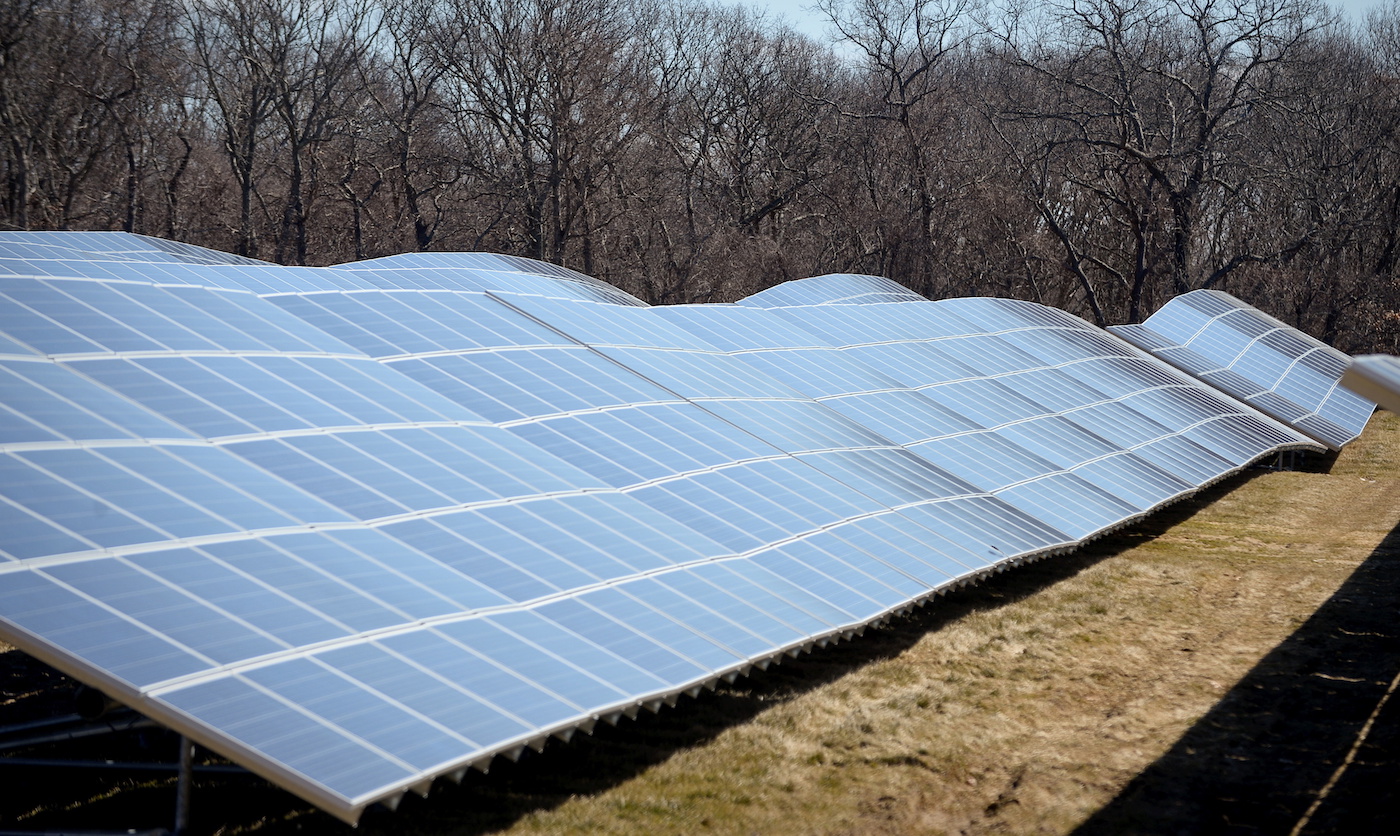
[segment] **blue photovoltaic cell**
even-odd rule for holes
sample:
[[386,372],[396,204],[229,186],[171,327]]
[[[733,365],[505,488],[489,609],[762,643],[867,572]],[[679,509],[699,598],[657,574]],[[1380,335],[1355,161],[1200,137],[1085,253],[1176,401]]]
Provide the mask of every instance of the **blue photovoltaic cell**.
[[[1188,309],[1180,325],[1144,347],[1173,362],[1207,344],[1236,352],[1190,378],[1063,311],[997,298],[930,302],[886,279],[841,274],[782,284],[733,305],[652,308],[620,290],[562,267],[502,255],[417,253],[331,268],[289,268],[124,233],[3,233],[0,251],[0,636],[351,822],[370,804],[595,721],[633,712],[863,627],[990,570],[1076,545],[1280,450],[1323,450],[1314,440],[1216,390],[1213,383],[1263,409],[1271,397],[1297,405],[1287,416],[1302,429],[1338,421],[1336,381],[1345,364],[1295,332],[1258,321],[1227,297]],[[1229,333],[1191,343],[1216,322]]]

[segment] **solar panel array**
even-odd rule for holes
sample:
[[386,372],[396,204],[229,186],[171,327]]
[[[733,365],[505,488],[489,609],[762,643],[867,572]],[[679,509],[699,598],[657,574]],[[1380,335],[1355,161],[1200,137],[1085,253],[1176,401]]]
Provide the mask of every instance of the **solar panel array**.
[[423,254],[333,268],[283,268],[113,233],[0,233],[0,636],[350,822],[368,805],[569,735],[855,632],[978,576],[1078,545],[1280,450],[1323,450],[1316,442],[1065,313],[1029,303],[987,298],[926,302],[879,278],[839,276],[789,283],[735,305],[649,307],[618,290],[562,268],[502,256]]
[[1172,299],[1142,324],[1110,327],[1109,331],[1337,450],[1360,434],[1374,409],[1374,403],[1338,385],[1350,359],[1344,354],[1226,294],[1211,290],[1198,290]]
[[1362,397],[1374,401],[1393,412],[1400,413],[1400,357],[1376,354],[1352,358],[1349,366],[1341,379],[1342,385]]

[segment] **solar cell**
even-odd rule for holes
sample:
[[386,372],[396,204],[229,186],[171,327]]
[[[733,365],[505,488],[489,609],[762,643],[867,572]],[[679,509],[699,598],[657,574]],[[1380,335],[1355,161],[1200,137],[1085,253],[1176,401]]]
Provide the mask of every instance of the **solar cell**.
[[1029,303],[986,299],[929,302],[883,278],[837,275],[779,285],[736,305],[653,307],[601,282],[557,266],[485,254],[413,254],[334,268],[286,268],[118,233],[0,234],[0,636],[351,822],[368,806],[603,720],[615,720],[863,627],[999,567],[1074,546],[1280,450],[1323,450],[1317,442],[1069,315]]

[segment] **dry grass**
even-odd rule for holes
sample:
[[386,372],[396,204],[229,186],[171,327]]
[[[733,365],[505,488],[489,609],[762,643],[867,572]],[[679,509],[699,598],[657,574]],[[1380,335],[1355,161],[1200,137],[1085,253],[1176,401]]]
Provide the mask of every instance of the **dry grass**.
[[[1400,666],[1400,644],[1392,632],[1400,585],[1400,418],[1382,412],[1327,472],[1253,472],[1167,511],[1143,526],[1070,555],[1009,572],[990,583],[941,600],[912,618],[664,712],[546,752],[404,804],[399,813],[368,815],[361,833],[818,833],[841,834],[924,833],[1212,832],[1237,824],[1287,834],[1352,746],[1358,730]],[[203,783],[196,794],[196,825],[207,832],[343,832],[341,826],[252,781]],[[1321,832],[1357,832],[1345,782],[1313,820]],[[1369,748],[1359,762],[1392,788],[1400,768]],[[24,827],[52,826],[44,815],[27,818]],[[158,781],[145,795],[164,798],[169,788]],[[1376,740],[1400,723],[1379,723]],[[0,803],[0,825],[14,811]]]

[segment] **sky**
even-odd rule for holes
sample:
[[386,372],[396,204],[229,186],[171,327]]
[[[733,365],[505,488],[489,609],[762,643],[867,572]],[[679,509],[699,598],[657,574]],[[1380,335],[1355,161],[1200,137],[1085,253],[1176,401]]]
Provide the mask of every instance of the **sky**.
[[765,10],[773,17],[781,16],[795,29],[808,35],[825,40],[825,18],[815,10],[815,0],[742,0],[742,4],[761,10]]
[[[826,39],[825,19],[815,8],[815,0],[738,0],[738,2],[756,9],[765,10],[773,17],[781,16],[796,30],[822,40]],[[1332,7],[1340,8],[1357,23],[1364,22],[1367,10],[1383,5],[1389,0],[1327,0]]]

